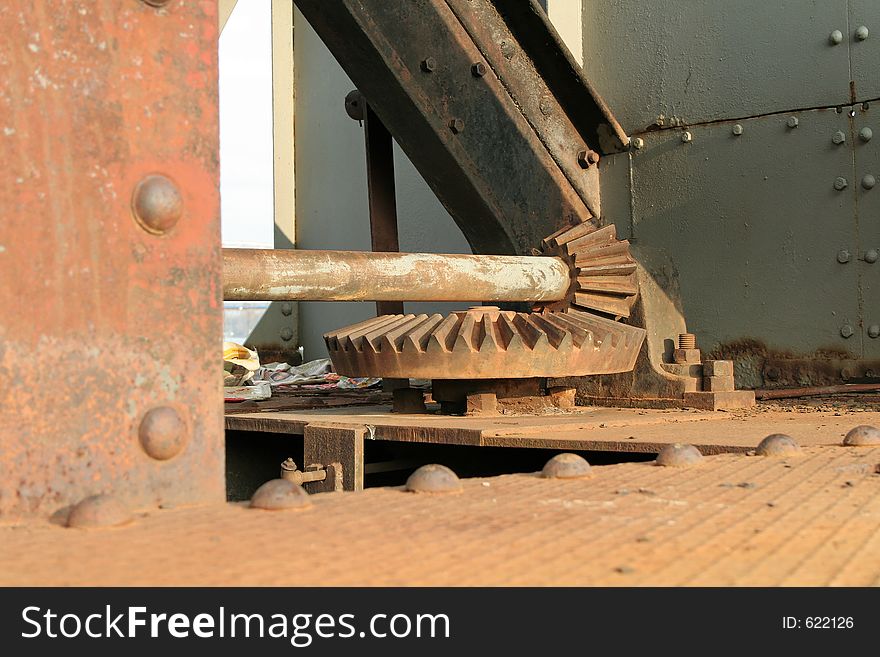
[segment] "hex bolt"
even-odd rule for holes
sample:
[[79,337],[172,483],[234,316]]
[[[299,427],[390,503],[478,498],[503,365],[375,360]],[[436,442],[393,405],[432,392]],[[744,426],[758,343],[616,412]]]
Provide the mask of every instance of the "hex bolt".
[[873,339],[880,337],[880,325],[876,324],[869,326],[867,330],[868,336]]
[[678,345],[678,349],[696,349],[696,338],[695,334],[684,333],[678,335],[677,343]]
[[156,235],[164,234],[176,225],[183,213],[183,199],[177,185],[169,178],[160,174],[152,174],[145,177],[138,182],[133,191],[131,204],[133,215],[138,224],[147,232]]
[[420,67],[423,72],[433,72],[436,68],[436,60],[432,57],[427,57],[420,63]]
[[875,186],[876,182],[875,176],[871,174],[867,174],[863,176],[861,183],[864,189],[871,189]]
[[878,259],[878,251],[875,249],[868,249],[864,255],[864,261],[870,264],[875,263]]
[[634,149],[639,150],[644,147],[644,141],[641,137],[636,137],[631,140],[631,144]]
[[286,341],[290,341],[293,337],[293,332],[292,328],[288,327],[283,327],[280,331],[280,336],[282,340]]
[[846,249],[840,249],[837,254],[837,260],[840,264],[844,264],[849,262],[851,258],[851,253]]
[[836,45],[840,44],[843,40],[843,33],[839,30],[833,30],[829,36],[829,40],[832,45]]
[[486,66],[481,62],[475,62],[471,68],[471,72],[474,77],[482,77],[486,74],[487,70]]
[[684,143],[689,143],[691,142],[693,138],[692,134],[688,131],[686,131],[681,134],[681,141]]
[[141,420],[138,431],[138,437],[143,449],[151,458],[161,461],[171,459],[183,450],[189,438],[189,430],[185,421],[181,416],[177,409],[170,406],[158,406],[147,411]]
[[799,123],[799,122],[798,118],[794,116],[789,116],[786,122],[787,127],[792,129],[798,127]]
[[594,151],[585,149],[578,152],[577,159],[579,166],[585,170],[599,162],[600,156]]
[[862,141],[866,142],[870,141],[873,135],[872,129],[868,127],[863,127],[859,132],[859,136]]
[[834,190],[841,191],[847,188],[848,183],[845,177],[836,177],[834,183]]
[[743,134],[744,130],[742,125],[738,123],[733,125],[732,130],[732,134],[736,136],[739,136]]
[[461,133],[464,129],[464,121],[458,118],[454,118],[448,122],[448,126],[453,134],[457,134]]
[[863,25],[858,27],[855,31],[855,38],[859,41],[863,41],[867,39],[869,35],[869,29]]
[[832,140],[834,144],[839,145],[844,144],[846,140],[846,136],[844,132],[838,131],[833,134]]
[[849,324],[844,324],[840,329],[840,334],[843,338],[848,339],[852,337],[854,333],[853,327]]

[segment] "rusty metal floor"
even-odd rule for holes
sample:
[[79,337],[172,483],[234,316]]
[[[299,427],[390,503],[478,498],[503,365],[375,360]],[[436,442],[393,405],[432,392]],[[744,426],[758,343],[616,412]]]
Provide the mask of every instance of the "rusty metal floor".
[[122,528],[86,531],[66,529],[44,522],[0,529],[0,585],[877,585],[880,579],[880,448],[808,447],[801,456],[783,459],[734,454],[712,456],[696,467],[678,469],[635,463],[597,467],[587,480],[546,480],[530,474],[465,480],[463,493],[446,496],[417,495],[392,488],[314,495],[311,509],[273,512],[229,505],[147,511]]

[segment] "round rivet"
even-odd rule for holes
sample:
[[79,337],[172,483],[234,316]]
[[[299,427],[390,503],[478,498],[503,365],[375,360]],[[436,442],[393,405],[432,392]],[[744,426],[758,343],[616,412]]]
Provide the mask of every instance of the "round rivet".
[[297,508],[301,509],[309,507],[311,503],[308,493],[299,485],[287,479],[278,478],[268,481],[259,487],[252,496],[250,503],[251,508],[267,510],[281,510]]
[[863,127],[859,132],[859,136],[862,141],[866,142],[870,141],[873,135],[872,129],[868,127]]
[[486,74],[487,70],[486,66],[481,62],[477,62],[472,65],[471,70],[473,77],[482,77]]
[[283,302],[281,305],[281,313],[285,316],[290,316],[293,311],[293,307],[292,303],[288,302]]
[[878,251],[875,249],[870,249],[865,252],[864,257],[865,262],[871,264],[875,263],[878,259]]
[[855,38],[859,41],[863,41],[867,39],[869,35],[869,29],[865,26],[859,26],[855,31]]
[[279,335],[283,341],[288,341],[292,339],[294,334],[292,328],[288,327],[283,327],[280,331]]
[[464,129],[464,120],[457,118],[449,120],[448,125],[453,134],[457,134],[461,133]]
[[799,121],[797,117],[793,116],[787,118],[786,124],[788,128],[795,128],[799,126]]
[[541,473],[543,478],[552,478],[565,479],[580,478],[590,476],[591,472],[591,467],[587,461],[582,457],[576,454],[570,453],[564,453],[556,455],[547,461]]
[[420,67],[422,71],[427,72],[433,72],[436,68],[436,60],[432,57],[427,57],[420,63]]
[[836,177],[834,183],[834,189],[840,191],[844,190],[848,184],[846,178],[842,177]]
[[739,136],[743,134],[744,130],[742,125],[737,123],[732,128],[732,134],[736,136]]
[[681,141],[684,143],[689,143],[691,142],[693,138],[692,134],[688,131],[686,131],[681,134]]
[[145,177],[136,185],[132,197],[132,209],[135,219],[143,229],[152,234],[162,234],[171,229],[179,220],[183,213],[183,199],[175,183],[165,176],[158,174],[154,174]]
[[850,252],[846,249],[840,249],[837,254],[837,261],[842,264],[848,263],[851,258]]
[[848,339],[854,334],[854,330],[852,326],[848,324],[844,324],[840,329],[840,335],[844,338]]
[[654,464],[658,466],[675,467],[683,467],[697,464],[701,462],[703,458],[698,449],[692,445],[688,444],[675,443],[667,445],[661,449]]
[[880,325],[874,324],[876,325],[870,325],[867,330],[868,336],[873,339],[880,337]]
[[871,425],[861,425],[853,428],[847,433],[843,441],[843,446],[873,446],[880,445],[880,430]]
[[845,133],[841,131],[838,131],[833,134],[832,140],[834,144],[839,145],[845,143],[846,137]]
[[765,375],[768,380],[775,381],[779,379],[781,374],[779,369],[775,367],[771,367],[766,370]]
[[758,445],[755,451],[757,455],[766,456],[787,456],[801,452],[799,445],[789,436],[784,434],[771,434],[763,439]]
[[161,406],[150,410],[142,418],[138,431],[139,440],[145,452],[151,457],[157,460],[167,460],[175,456],[182,451],[188,440],[189,431],[186,423],[175,408],[168,406]]
[[67,519],[67,526],[73,528],[89,528],[110,527],[125,524],[132,520],[132,516],[129,510],[116,497],[106,494],[87,497],[75,505],[71,510]]
[[364,121],[364,107],[363,94],[358,90],[356,89],[349,92],[345,98],[344,104],[346,112],[351,119],[358,121]]
[[643,148],[644,146],[644,141],[641,137],[636,137],[631,140],[631,144],[634,149],[638,150]]
[[870,189],[874,187],[876,183],[875,177],[871,174],[867,174],[863,176],[861,183],[864,189]]
[[840,44],[843,40],[843,33],[839,30],[835,30],[830,33],[829,38],[830,42],[834,45]]
[[146,4],[158,8],[164,7],[166,5],[171,1],[169,0],[142,0]]
[[420,467],[411,474],[407,480],[405,487],[408,492],[423,493],[446,493],[457,492],[461,490],[461,483],[458,477],[451,469],[439,464],[429,464]]

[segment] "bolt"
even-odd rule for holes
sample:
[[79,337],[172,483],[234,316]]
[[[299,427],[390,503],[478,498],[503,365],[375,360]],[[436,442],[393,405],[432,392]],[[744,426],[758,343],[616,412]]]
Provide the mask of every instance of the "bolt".
[[875,176],[871,174],[867,174],[863,176],[861,183],[864,189],[871,189],[875,186],[876,182]]
[[132,197],[132,210],[135,219],[144,230],[152,234],[159,235],[168,231],[178,222],[183,213],[183,200],[176,184],[166,176],[158,174],[153,174],[145,177],[138,182],[134,189]]
[[487,70],[486,66],[481,62],[475,62],[471,68],[471,72],[474,77],[482,77],[486,74]]
[[762,456],[788,456],[801,452],[800,448],[796,442],[789,436],[784,434],[771,434],[763,439],[756,448],[755,453]]
[[292,303],[288,302],[283,302],[280,309],[283,316],[290,316],[293,311],[293,307]]
[[838,131],[833,134],[832,140],[834,144],[839,145],[845,143],[846,139],[845,133],[841,131]]
[[131,522],[132,518],[130,511],[114,495],[102,494],[84,498],[73,507],[68,515],[66,523],[67,527],[84,529],[117,526]]
[[792,128],[792,129],[798,127],[799,123],[799,122],[798,118],[794,116],[789,116],[786,122],[787,127]]
[[542,470],[542,477],[547,478],[569,479],[586,477],[591,475],[591,467],[584,457],[571,453],[560,453],[549,459]]
[[840,44],[843,40],[843,33],[839,30],[835,30],[830,33],[829,38],[831,44],[836,45]]
[[834,189],[838,191],[842,191],[847,187],[848,183],[845,177],[836,177],[834,183]]
[[637,150],[643,149],[644,145],[644,141],[641,137],[636,137],[631,140],[632,147]]
[[678,335],[678,349],[696,349],[696,338],[694,334],[687,333],[683,333]]
[[411,474],[406,482],[405,489],[410,492],[419,493],[449,493],[461,491],[461,483],[458,477],[451,469],[439,464],[429,464],[420,467]]
[[744,130],[742,125],[737,123],[733,125],[732,130],[732,134],[736,136],[738,136],[742,135]]
[[600,156],[595,151],[589,150],[580,150],[577,155],[577,161],[581,168],[586,169],[598,163]]
[[863,127],[859,132],[859,136],[862,141],[866,142],[870,141],[873,135],[872,129],[868,127]]
[[432,57],[427,57],[420,63],[420,67],[423,72],[433,72],[436,68],[436,60]]
[[873,426],[869,425],[859,425],[850,430],[846,435],[843,441],[843,446],[871,446],[880,445],[880,430]]
[[464,129],[464,120],[457,118],[449,120],[448,125],[453,134],[457,134],[461,133]]
[[840,329],[840,334],[843,338],[847,339],[853,336],[854,330],[852,326],[848,324],[844,324]]
[[170,406],[159,406],[148,411],[141,420],[138,431],[138,436],[142,447],[147,454],[154,459],[164,461],[172,458],[182,451],[186,444],[189,436],[189,432],[186,423],[176,409]]
[[701,462],[703,458],[699,450],[692,445],[688,444],[675,443],[667,445],[661,449],[655,461],[655,465],[659,466],[674,467],[683,467],[697,464]]
[[259,487],[252,496],[250,504],[251,508],[267,510],[304,509],[311,505],[308,493],[299,485],[286,479],[279,478],[268,481]]
[[869,29],[863,25],[858,27],[855,31],[855,38],[859,41],[863,41],[867,39],[869,35]]
[[358,121],[364,121],[364,105],[365,105],[362,93],[356,89],[350,92],[346,95],[344,103],[346,112],[351,119]]
[[850,252],[846,249],[840,249],[837,254],[837,260],[840,264],[844,264],[849,262],[851,258]]
[[689,143],[691,142],[693,138],[692,134],[688,131],[686,131],[681,134],[681,141],[684,143]]
[[875,263],[878,259],[878,251],[875,249],[870,249],[865,252],[864,257],[865,262],[871,264]]
[[880,337],[880,325],[875,324],[868,327],[867,332],[869,337],[873,339]]
[[295,461],[289,456],[281,465],[282,477],[284,472],[293,472],[297,471],[298,467]]
[[290,341],[293,337],[293,332],[292,328],[288,327],[283,327],[280,331],[280,337],[285,341]]

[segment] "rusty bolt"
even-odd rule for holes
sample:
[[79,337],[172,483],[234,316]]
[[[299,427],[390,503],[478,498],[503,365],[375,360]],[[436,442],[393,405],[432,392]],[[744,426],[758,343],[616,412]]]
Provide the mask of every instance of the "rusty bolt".
[[873,339],[880,337],[880,325],[875,324],[868,327],[867,332],[869,337]]
[[158,235],[167,232],[178,222],[183,213],[183,200],[179,190],[175,183],[166,176],[159,174],[153,174],[145,177],[136,185],[132,197],[132,209],[134,217],[140,226],[149,233]]
[[678,334],[678,349],[696,349],[696,338],[695,334],[686,333]]
[[256,490],[251,499],[250,506],[252,508],[267,510],[304,509],[312,505],[308,494],[301,486],[286,479],[273,479],[263,484]]
[[411,474],[407,480],[405,487],[406,491],[417,493],[452,493],[461,491],[461,483],[458,477],[451,469],[439,464],[429,464],[420,467]]
[[848,182],[845,177],[836,177],[834,183],[834,190],[841,191],[847,188]]
[[464,120],[457,118],[449,120],[448,125],[453,134],[457,134],[461,133],[464,129]]
[[545,478],[570,479],[587,477],[591,475],[591,467],[587,460],[577,454],[569,453],[562,453],[554,456],[547,461],[542,471],[541,476]]
[[586,169],[598,163],[600,159],[599,154],[592,150],[583,149],[577,153],[577,162],[581,168]]
[[764,438],[758,445],[755,451],[757,455],[766,456],[787,456],[800,453],[800,447],[790,436],[783,434],[771,434]]
[[843,446],[873,446],[880,445],[880,430],[871,425],[861,425],[853,428],[847,433],[843,441]]
[[684,467],[698,464],[702,461],[703,457],[697,448],[689,444],[674,443],[667,445],[661,449],[655,461],[655,465],[659,466],[674,467]]
[[482,77],[486,74],[487,70],[486,66],[481,62],[475,62],[471,68],[471,72],[474,77]]
[[422,71],[427,72],[433,72],[436,68],[436,60],[432,57],[427,57],[420,63],[420,67]]
[[849,324],[844,324],[840,329],[840,334],[843,338],[847,339],[853,336],[854,332],[853,327]]
[[347,115],[354,120],[359,121],[363,121],[365,104],[363,96],[359,90],[356,89],[349,92],[345,98],[344,104]]
[[188,441],[189,431],[186,423],[175,408],[168,406],[159,406],[148,411],[141,420],[138,432],[139,439],[143,449],[151,457],[157,460],[168,460],[181,452]]
[[284,472],[292,472],[297,471],[298,467],[296,463],[292,458],[289,457],[285,460],[281,464],[282,477]]
[[132,518],[130,511],[114,495],[103,494],[87,497],[75,505],[71,510],[67,519],[67,526],[73,528],[94,528],[118,526],[130,522]]
[[829,36],[829,40],[832,45],[836,45],[840,44],[843,40],[843,33],[839,30],[833,30]]

